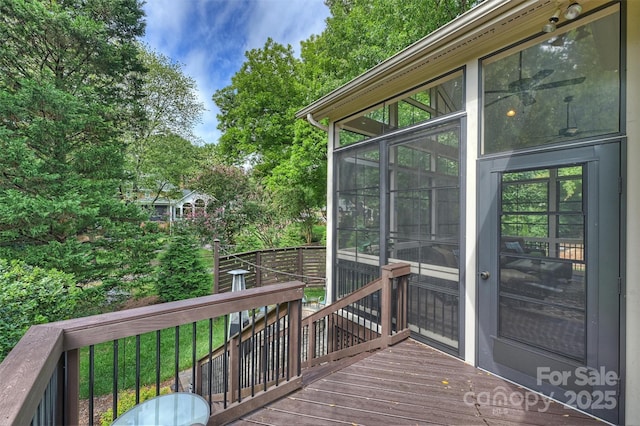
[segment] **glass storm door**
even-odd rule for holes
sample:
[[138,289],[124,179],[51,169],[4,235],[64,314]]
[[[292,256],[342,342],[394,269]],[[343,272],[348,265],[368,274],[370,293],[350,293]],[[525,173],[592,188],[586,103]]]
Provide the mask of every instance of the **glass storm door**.
[[[489,371],[611,422],[618,423],[619,396],[620,274],[620,149],[618,143],[485,160],[478,163],[479,207],[478,228],[479,366]],[[531,410],[545,409],[539,405]]]

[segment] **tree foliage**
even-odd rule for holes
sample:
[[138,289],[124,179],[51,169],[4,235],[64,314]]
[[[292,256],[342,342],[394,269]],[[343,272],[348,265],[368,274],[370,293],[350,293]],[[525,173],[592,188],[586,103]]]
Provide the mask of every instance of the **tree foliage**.
[[205,105],[197,99],[195,80],[183,74],[181,65],[159,53],[146,50],[141,50],[140,59],[146,70],[142,77],[142,92],[146,95],[140,100],[145,119],[140,121],[128,136],[130,140],[128,147],[128,168],[131,173],[133,190],[137,191],[141,188],[153,190],[158,194],[170,184],[176,188],[195,165],[194,157],[196,152],[192,142],[199,142],[193,132],[194,126],[201,120]]
[[[232,79],[232,84],[214,94],[214,100],[220,108],[220,128],[224,133],[220,141],[220,151],[226,160],[237,164],[250,163],[254,167],[254,178],[262,182],[254,187],[260,190],[247,206],[254,207],[257,202],[262,210],[262,215],[253,215],[253,224],[251,228],[259,240],[268,245],[276,242],[276,236],[266,228],[271,227],[280,228],[293,221],[299,221],[310,225],[304,227],[310,240],[310,226],[317,216],[315,212],[324,204],[326,183],[326,146],[323,135],[315,129],[309,128],[295,119],[295,113],[304,103],[307,89],[303,85],[301,62],[293,56],[292,47],[280,45],[269,39],[264,47],[247,52],[247,60]],[[276,215],[282,217],[276,224],[273,219]],[[273,197],[264,197],[268,193]]]
[[325,31],[302,42],[300,58],[295,57],[290,46],[282,46],[269,39],[263,48],[247,51],[245,63],[233,77],[230,85],[216,92],[213,97],[220,110],[219,127],[223,134],[220,140],[220,147],[226,162],[252,165],[272,195],[276,211],[283,212],[288,220],[301,223],[307,240],[310,241],[312,227],[326,201],[326,135],[305,123],[296,123],[295,112],[408,46],[475,5],[477,0],[326,0],[331,16],[327,19]]
[[310,102],[352,79],[402,50],[474,6],[479,0],[326,0],[331,15],[326,22],[326,27],[321,35],[313,37],[302,43],[302,58],[305,65],[306,81],[316,81]]
[[246,60],[239,71],[233,76],[231,85],[219,90],[212,97],[221,112],[218,114],[219,128],[223,133],[219,142],[219,148],[222,154],[230,163],[239,165],[249,162],[262,174],[268,174],[282,159],[287,157],[293,138],[294,112],[302,105],[303,93],[298,70],[300,63],[294,56],[291,46],[283,46],[269,39],[262,49],[254,49],[246,53]]
[[10,155],[0,158],[0,204],[5,209],[0,220],[0,235],[4,244],[45,244],[51,241],[63,242],[79,233],[94,231],[102,220],[110,220],[113,213],[126,211],[115,206],[118,201],[114,196],[123,172],[124,143],[118,137],[128,123],[137,93],[122,89],[123,83],[135,81],[134,74],[141,69],[134,37],[142,35],[141,11],[137,2],[132,0],[115,1],[107,9],[101,1],[76,1],[46,2],[15,0],[0,4],[0,38],[4,41],[0,48],[0,118],[0,147]]
[[324,205],[326,198],[326,136],[302,121],[297,121],[294,126],[294,138],[295,142],[291,148],[290,156],[281,162],[267,179],[267,185],[274,197],[276,204],[281,206],[280,212],[289,220],[301,224],[304,238],[307,244],[312,243],[313,227],[318,221],[318,208]]
[[250,175],[242,168],[220,164],[215,164],[202,169],[191,182],[190,186],[194,189],[215,196],[208,204],[205,211],[197,211],[185,220],[186,224],[194,228],[197,234],[210,242],[215,238],[222,240],[225,244],[234,244],[236,235],[253,223],[260,220],[264,212],[259,201],[260,189],[252,180]]
[[118,197],[118,188],[125,176],[124,162],[126,146],[123,136],[142,118],[140,80],[144,68],[139,59],[139,46],[136,40],[144,32],[143,13],[138,0],[69,0],[51,1],[1,0],[0,5],[0,111],[0,148],[4,154],[0,159],[0,257],[25,260],[30,265],[58,269],[71,273],[80,284],[119,282],[137,277],[142,263],[148,263],[155,249],[139,226],[143,216],[137,207],[126,203]]
[[180,189],[185,187],[191,177],[196,173],[201,162],[201,154],[196,146],[187,140],[175,134],[157,135],[149,137],[144,162],[140,166],[141,174],[137,182],[143,188],[153,193],[154,198],[153,203],[163,194],[171,198],[180,197]]
[[158,295],[162,302],[166,302],[203,296],[211,293],[212,285],[212,280],[205,267],[199,254],[198,246],[193,238],[188,235],[177,235],[171,242],[165,253],[161,257],[156,287]]
[[10,262],[0,259],[0,324],[0,360],[2,360],[15,345],[31,325],[39,324],[71,318],[76,311],[76,303],[79,290],[75,287],[73,276],[56,270],[48,270],[29,266],[19,260]]

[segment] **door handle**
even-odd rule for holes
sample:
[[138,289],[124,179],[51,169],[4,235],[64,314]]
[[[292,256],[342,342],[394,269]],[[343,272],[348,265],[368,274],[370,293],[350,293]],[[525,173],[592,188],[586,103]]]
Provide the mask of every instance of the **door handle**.
[[488,280],[490,276],[490,273],[487,271],[483,271],[479,273],[480,278],[483,280]]

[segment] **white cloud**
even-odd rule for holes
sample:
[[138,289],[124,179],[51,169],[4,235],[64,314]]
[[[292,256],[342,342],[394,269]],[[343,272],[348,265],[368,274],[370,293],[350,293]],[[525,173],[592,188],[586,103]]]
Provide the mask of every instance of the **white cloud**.
[[263,0],[255,3],[252,11],[248,31],[247,49],[259,48],[263,46],[269,36],[282,45],[290,44],[298,55],[300,51],[300,41],[308,39],[313,34],[320,34],[324,28],[324,21],[328,14],[328,9],[321,0],[312,1],[304,0],[289,1],[285,0]]
[[176,34],[181,34],[184,24],[191,12],[189,6],[189,2],[170,0],[152,0],[144,5],[144,9],[146,16],[146,32],[145,41],[152,47],[169,56],[166,51],[172,51],[178,41]]
[[205,104],[206,110],[202,122],[195,130],[196,134],[207,143],[216,142],[221,134],[217,129],[217,108],[211,99],[214,92],[230,84],[232,75],[239,70],[245,58],[244,54],[248,49],[261,48],[269,37],[281,44],[292,46],[297,55],[300,51],[300,42],[323,30],[328,11],[322,0],[148,0],[144,7],[147,17],[147,33],[144,40],[151,48],[183,65],[183,72],[197,81],[197,97]]

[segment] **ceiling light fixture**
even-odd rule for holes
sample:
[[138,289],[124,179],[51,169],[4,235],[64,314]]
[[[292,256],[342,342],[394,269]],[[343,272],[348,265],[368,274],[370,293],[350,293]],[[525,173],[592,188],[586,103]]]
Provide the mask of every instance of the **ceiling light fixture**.
[[559,8],[550,19],[549,17],[549,22],[542,27],[542,31],[546,33],[550,33],[555,31],[556,30],[556,26],[559,20],[560,12]]
[[569,20],[572,20],[576,18],[580,15],[582,11],[582,7],[579,3],[575,2],[575,3],[570,4],[564,14],[564,17]]

